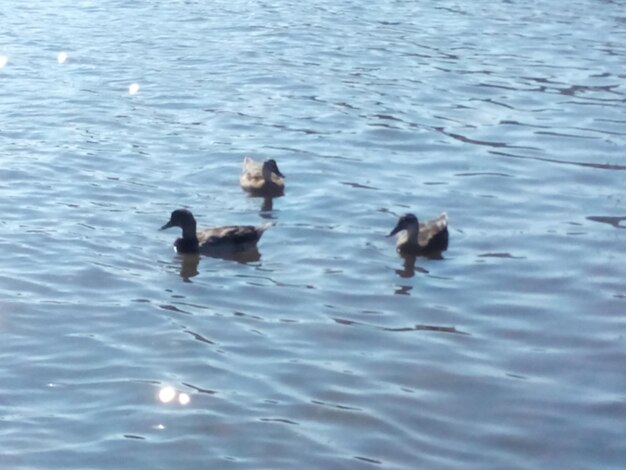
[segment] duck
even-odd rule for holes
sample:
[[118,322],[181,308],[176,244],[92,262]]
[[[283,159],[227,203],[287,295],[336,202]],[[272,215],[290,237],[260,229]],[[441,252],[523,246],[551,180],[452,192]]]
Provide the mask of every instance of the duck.
[[255,196],[264,196],[277,197],[284,195],[285,183],[285,176],[281,173],[275,160],[271,159],[262,162],[258,162],[246,156],[243,162],[242,172],[240,178],[240,185],[246,191]]
[[447,214],[444,212],[438,217],[421,224],[417,218],[413,213],[408,213],[400,217],[394,229],[386,236],[390,237],[398,234],[396,245],[397,250],[401,253],[408,254],[416,254],[430,252],[441,252],[447,250],[449,238],[448,229],[448,221]]
[[238,225],[209,228],[197,232],[195,219],[191,211],[184,209],[177,209],[172,212],[169,221],[159,229],[163,230],[173,227],[181,227],[183,236],[174,242],[175,251],[180,254],[205,254],[211,256],[226,257],[234,252],[243,252],[247,250],[258,252],[256,246],[262,235],[271,225],[254,226],[248,225],[244,226]]

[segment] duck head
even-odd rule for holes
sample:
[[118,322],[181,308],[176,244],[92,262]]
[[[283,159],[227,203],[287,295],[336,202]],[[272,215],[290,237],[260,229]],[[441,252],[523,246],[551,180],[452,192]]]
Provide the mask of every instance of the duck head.
[[273,173],[282,178],[284,178],[284,176],[280,171],[278,168],[276,161],[273,159],[269,159],[263,163],[263,172],[269,174],[267,175],[271,175],[271,173]]
[[417,228],[419,231],[419,222],[417,218],[414,214],[408,214],[404,215],[400,217],[396,225],[392,231],[387,235],[389,237],[395,235],[400,232],[404,230],[408,230],[412,228]]
[[189,210],[185,209],[177,209],[172,212],[169,221],[159,229],[164,230],[173,227],[178,227],[182,228],[184,232],[190,231],[195,233],[196,223],[195,219],[193,215]]

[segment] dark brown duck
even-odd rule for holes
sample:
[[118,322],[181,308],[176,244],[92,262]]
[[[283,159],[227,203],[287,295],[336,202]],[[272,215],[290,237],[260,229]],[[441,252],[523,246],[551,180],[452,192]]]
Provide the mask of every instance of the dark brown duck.
[[197,231],[195,218],[189,210],[183,209],[177,209],[172,212],[169,221],[161,227],[161,231],[173,227],[180,227],[183,235],[174,242],[174,246],[177,253],[186,254],[206,254],[213,255],[220,251],[242,251],[254,248],[264,232],[271,225],[255,226],[228,226],[209,228]]
[[439,252],[444,251],[448,248],[449,235],[447,227],[448,223],[447,214],[443,213],[437,218],[424,223],[420,223],[415,215],[410,213],[400,217],[395,227],[387,236],[398,235],[396,245],[397,250],[403,253]]

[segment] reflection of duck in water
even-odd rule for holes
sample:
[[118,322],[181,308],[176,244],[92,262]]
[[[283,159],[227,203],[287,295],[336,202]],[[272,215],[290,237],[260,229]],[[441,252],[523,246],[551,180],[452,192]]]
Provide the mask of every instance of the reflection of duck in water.
[[247,259],[250,257],[242,256],[247,262],[260,259],[256,245],[264,232],[271,224],[266,224],[262,226],[229,226],[209,228],[196,233],[196,222],[192,213],[185,209],[179,209],[172,212],[170,219],[161,229],[162,230],[172,227],[180,227],[182,231],[182,237],[177,239],[174,244],[176,252],[180,254],[202,254],[215,257],[230,259],[237,259],[239,255],[246,255],[250,252],[257,254],[256,259]]
[[[273,198],[271,197],[264,197],[263,200],[261,207],[261,212],[271,212],[273,209]],[[262,217],[266,217],[262,214],[261,215]]]
[[179,273],[181,277],[186,282],[191,282],[189,279],[199,274],[198,268],[200,257],[198,254],[182,254],[180,257],[181,264]]
[[275,160],[271,159],[262,163],[254,160],[249,157],[244,157],[242,172],[240,178],[240,184],[242,188],[254,196],[273,197],[283,196],[285,187],[284,176],[280,171]]
[[448,240],[449,238],[447,226],[448,222],[446,213],[442,213],[438,218],[428,221],[425,223],[420,223],[415,215],[411,214],[407,214],[401,217],[397,224],[388,236],[392,236],[398,234],[396,245],[397,250],[402,254],[423,254],[434,253],[444,251],[448,248]]
[[[428,271],[424,268],[420,266],[416,266],[415,264],[417,260],[417,255],[409,253],[402,253],[402,257],[404,261],[402,269],[396,269],[395,271],[398,276],[402,278],[410,278],[414,276],[416,272],[428,274]],[[439,255],[438,259],[442,258],[439,252],[435,252],[436,255]],[[429,255],[429,257],[432,257],[432,251]]]

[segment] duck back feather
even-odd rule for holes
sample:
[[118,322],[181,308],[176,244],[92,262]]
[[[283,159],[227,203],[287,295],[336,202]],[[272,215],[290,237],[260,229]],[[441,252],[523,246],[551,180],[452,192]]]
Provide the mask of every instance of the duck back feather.
[[401,217],[394,228],[388,236],[392,236],[397,234],[396,248],[401,252],[408,253],[439,252],[444,251],[448,248],[449,236],[447,227],[449,222],[445,212],[438,217],[424,223],[420,223],[415,215],[411,214],[407,214]]
[[255,161],[249,157],[245,157],[240,178],[240,183],[241,187],[252,195],[259,196],[270,196],[277,197],[283,195],[285,186],[284,177],[274,160],[268,160],[262,163]]
[[256,249],[256,245],[265,231],[272,225],[268,223],[260,226],[228,226],[209,228],[196,232],[196,222],[191,212],[185,209],[179,209],[172,212],[170,219],[161,229],[162,230],[172,227],[178,227],[182,228],[183,236],[175,240],[174,247],[177,252],[183,254],[205,254],[218,256],[223,252],[241,252],[252,248]]

